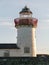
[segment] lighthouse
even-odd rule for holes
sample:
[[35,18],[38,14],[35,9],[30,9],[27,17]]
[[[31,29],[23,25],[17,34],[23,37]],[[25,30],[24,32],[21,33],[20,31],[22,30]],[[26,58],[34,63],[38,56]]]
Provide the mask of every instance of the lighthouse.
[[16,18],[14,19],[15,27],[17,30],[17,44],[20,49],[20,54],[19,52],[20,56],[24,56],[26,57],[27,56],[32,57],[36,57],[36,31],[38,19],[32,17],[33,14],[31,10],[26,6],[23,8],[22,9],[19,13],[19,18]]

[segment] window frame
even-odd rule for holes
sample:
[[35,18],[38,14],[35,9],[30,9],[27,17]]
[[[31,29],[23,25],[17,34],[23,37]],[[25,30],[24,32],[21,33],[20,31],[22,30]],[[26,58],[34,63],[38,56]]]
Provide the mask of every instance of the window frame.
[[30,53],[30,47],[24,47],[24,53]]

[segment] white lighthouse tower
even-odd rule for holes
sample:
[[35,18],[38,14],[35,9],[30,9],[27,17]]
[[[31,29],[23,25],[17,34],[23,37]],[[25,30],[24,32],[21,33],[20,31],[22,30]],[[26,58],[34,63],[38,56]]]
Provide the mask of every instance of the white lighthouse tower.
[[20,56],[27,56],[32,57],[36,57],[36,32],[37,22],[38,20],[37,19],[32,17],[32,13],[28,7],[26,6],[22,9],[23,10],[19,12],[20,16],[19,18],[14,19],[16,30],[17,28],[17,45],[19,46],[20,50]]

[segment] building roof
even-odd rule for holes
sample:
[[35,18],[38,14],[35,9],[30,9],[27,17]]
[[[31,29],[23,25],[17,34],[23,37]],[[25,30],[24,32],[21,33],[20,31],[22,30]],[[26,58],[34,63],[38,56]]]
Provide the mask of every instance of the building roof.
[[28,12],[26,13],[31,13],[32,15],[32,13],[28,7],[26,6],[22,9],[23,10],[19,12],[20,14],[23,13]]
[[18,49],[20,48],[16,45],[18,44],[0,44],[0,49]]

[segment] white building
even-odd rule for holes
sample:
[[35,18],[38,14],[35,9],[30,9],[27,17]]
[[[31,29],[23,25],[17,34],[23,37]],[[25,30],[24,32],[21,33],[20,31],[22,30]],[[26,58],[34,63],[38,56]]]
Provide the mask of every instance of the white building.
[[36,34],[35,36],[36,32],[37,22],[38,20],[37,19],[32,17],[32,13],[29,8],[28,9],[26,5],[22,10],[23,11],[19,12],[20,16],[19,18],[14,19],[16,30],[17,28],[17,45],[15,44],[1,44],[2,47],[0,47],[1,51],[0,49],[0,56],[7,56],[5,57],[9,56],[14,57],[14,56],[18,57],[16,56],[21,57],[19,56],[24,57],[28,56],[31,57],[36,57]]

